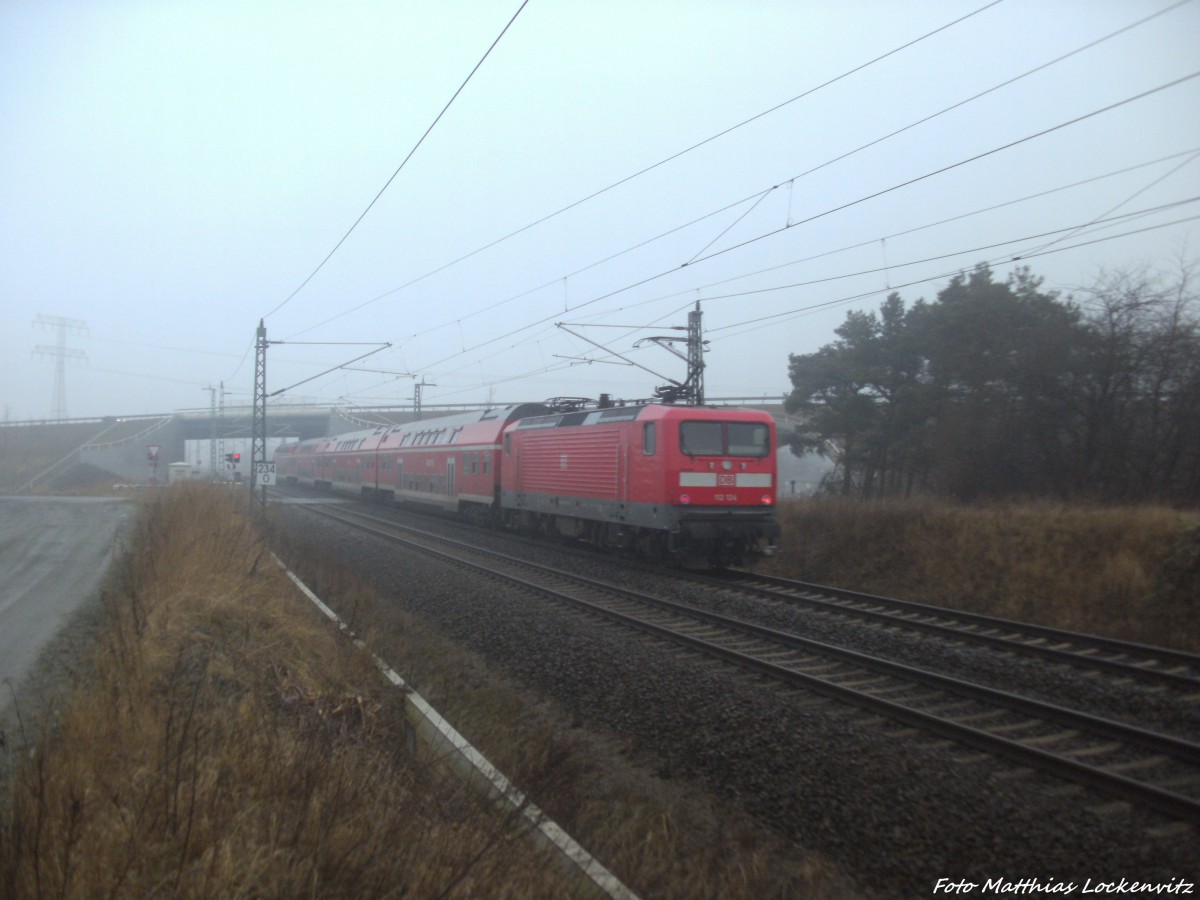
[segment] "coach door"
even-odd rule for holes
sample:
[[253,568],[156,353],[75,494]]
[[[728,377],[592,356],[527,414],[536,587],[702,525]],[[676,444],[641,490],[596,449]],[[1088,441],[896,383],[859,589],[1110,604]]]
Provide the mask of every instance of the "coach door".
[[446,490],[447,496],[456,496],[456,459],[452,457],[447,459],[446,482]]

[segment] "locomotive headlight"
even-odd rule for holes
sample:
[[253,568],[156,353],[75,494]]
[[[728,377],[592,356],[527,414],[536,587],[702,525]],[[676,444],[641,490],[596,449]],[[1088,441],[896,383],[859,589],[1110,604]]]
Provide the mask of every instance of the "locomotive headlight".
[[685,493],[680,495],[679,500],[680,504],[687,505],[691,503],[690,495]]

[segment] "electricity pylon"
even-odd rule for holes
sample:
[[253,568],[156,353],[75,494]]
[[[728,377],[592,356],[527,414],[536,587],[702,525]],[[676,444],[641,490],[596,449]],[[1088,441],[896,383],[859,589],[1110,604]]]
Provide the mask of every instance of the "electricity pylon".
[[52,357],[55,362],[55,373],[52,409],[52,420],[63,421],[67,416],[65,368],[67,360],[86,361],[87,357],[84,351],[66,347],[66,337],[67,333],[87,334],[87,323],[81,320],[38,314],[33,324],[37,326],[56,329],[57,339],[54,346],[37,345],[32,352],[36,355]]

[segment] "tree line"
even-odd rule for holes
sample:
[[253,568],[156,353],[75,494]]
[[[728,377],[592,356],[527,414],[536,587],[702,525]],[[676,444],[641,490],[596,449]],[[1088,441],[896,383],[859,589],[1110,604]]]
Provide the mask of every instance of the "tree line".
[[789,356],[792,390],[784,405],[806,422],[791,442],[795,452],[818,451],[837,461],[826,489],[861,496],[932,494],[964,501],[1041,497],[1125,502],[1152,501],[1183,505],[1200,504],[1200,307],[1190,263],[1169,277],[1147,270],[1102,272],[1092,285],[1067,298],[1041,290],[1042,280],[1019,266],[1002,283],[982,264],[951,279],[931,303],[921,299],[909,305],[894,291],[876,312],[850,311],[831,343],[810,354]]

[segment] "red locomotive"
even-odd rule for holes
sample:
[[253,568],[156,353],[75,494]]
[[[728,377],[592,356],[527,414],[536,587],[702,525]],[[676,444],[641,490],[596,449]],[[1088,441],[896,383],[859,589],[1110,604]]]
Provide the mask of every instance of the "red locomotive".
[[745,563],[772,552],[779,530],[774,511],[776,496],[775,425],[767,413],[738,409],[648,404],[556,411],[536,403],[449,417],[281,445],[274,455],[279,477],[286,482],[395,502],[411,502],[440,507],[472,518],[531,533],[570,537],[606,547],[633,548],[647,556],[724,565]]

